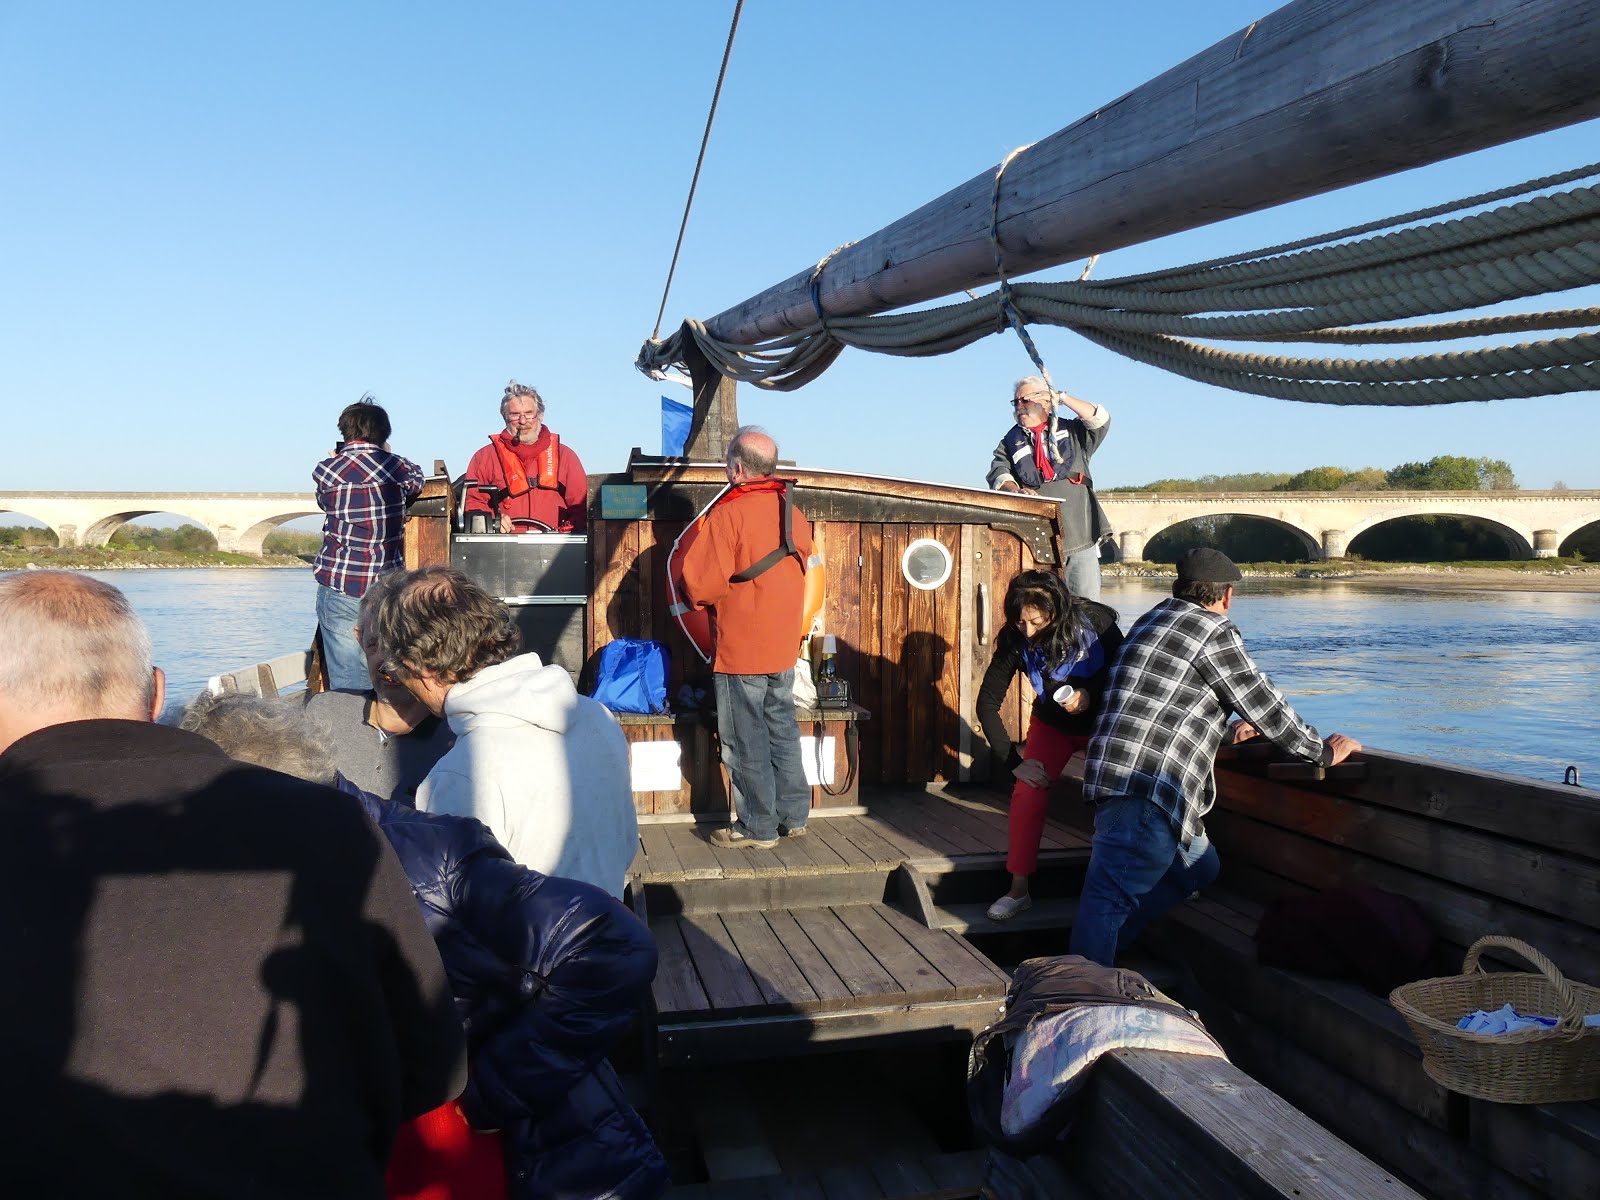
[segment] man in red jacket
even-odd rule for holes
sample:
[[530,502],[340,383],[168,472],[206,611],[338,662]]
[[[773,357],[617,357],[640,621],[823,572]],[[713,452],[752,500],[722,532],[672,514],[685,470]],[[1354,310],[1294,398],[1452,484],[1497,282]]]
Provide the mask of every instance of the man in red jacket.
[[535,389],[512,380],[506,387],[499,409],[506,429],[491,436],[488,444],[477,451],[468,464],[467,475],[478,485],[468,491],[464,504],[465,513],[486,513],[495,518],[500,533],[552,531],[582,533],[586,531],[587,477],[578,456],[544,425],[545,402]]
[[736,790],[737,822],[711,834],[716,845],[772,848],[780,836],[804,835],[812,795],[803,770],[793,695],[794,670],[801,633],[805,573],[814,548],[810,523],[791,503],[785,482],[774,477],[778,453],[774,439],[759,429],[744,426],[731,441],[725,466],[731,487],[705,517],[683,555],[683,583],[688,600],[698,608],[710,608],[719,732],[722,754]]

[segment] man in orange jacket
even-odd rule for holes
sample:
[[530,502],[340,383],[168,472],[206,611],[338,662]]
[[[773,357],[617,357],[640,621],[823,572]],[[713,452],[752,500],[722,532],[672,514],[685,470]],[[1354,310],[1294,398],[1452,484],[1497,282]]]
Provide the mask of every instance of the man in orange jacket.
[[466,474],[477,483],[465,496],[464,512],[490,514],[495,520],[490,529],[503,533],[552,531],[582,533],[586,532],[587,478],[577,454],[543,423],[545,404],[537,390],[513,380],[506,386],[499,410],[506,427],[473,455]]
[[737,821],[711,834],[716,845],[771,849],[781,837],[804,835],[812,794],[804,775],[793,697],[794,669],[798,651],[806,572],[813,550],[811,523],[790,503],[785,482],[774,477],[778,453],[774,440],[762,430],[749,426],[739,429],[729,446],[726,468],[731,488],[713,506],[684,552],[682,576],[686,597],[696,608],[710,608],[719,738],[736,793]]

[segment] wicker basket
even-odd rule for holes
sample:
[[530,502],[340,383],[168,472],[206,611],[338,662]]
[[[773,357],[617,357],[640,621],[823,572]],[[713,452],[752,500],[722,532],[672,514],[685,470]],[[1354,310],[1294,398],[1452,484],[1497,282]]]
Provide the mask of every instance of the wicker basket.
[[[1600,1098],[1600,1029],[1586,1029],[1582,1020],[1585,1013],[1600,1012],[1600,988],[1568,981],[1548,958],[1520,939],[1488,935],[1475,942],[1464,957],[1463,975],[1414,981],[1394,989],[1389,1000],[1409,1024],[1422,1051],[1424,1070],[1432,1079],[1451,1090],[1475,1098],[1504,1103],[1549,1103]],[[1459,1019],[1476,1010],[1495,1011],[1508,1002],[1523,1014],[1556,1015],[1560,1023],[1554,1028],[1527,1029],[1500,1035],[1470,1034],[1455,1027]],[[1538,967],[1542,974],[1484,971],[1479,964],[1480,953],[1489,946],[1510,949]]]

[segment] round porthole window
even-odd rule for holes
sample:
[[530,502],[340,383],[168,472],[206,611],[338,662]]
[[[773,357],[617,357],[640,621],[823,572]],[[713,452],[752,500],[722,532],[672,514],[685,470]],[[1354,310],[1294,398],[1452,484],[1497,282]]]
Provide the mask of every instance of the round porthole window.
[[916,539],[909,544],[902,555],[901,568],[903,576],[914,587],[921,590],[933,590],[944,584],[951,575],[953,564],[951,553],[943,543],[933,539]]

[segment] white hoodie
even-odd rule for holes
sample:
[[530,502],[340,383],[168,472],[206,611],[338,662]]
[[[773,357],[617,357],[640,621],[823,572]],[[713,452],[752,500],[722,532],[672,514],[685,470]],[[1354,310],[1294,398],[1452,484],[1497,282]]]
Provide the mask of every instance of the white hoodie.
[[541,873],[585,881],[621,898],[626,872],[638,849],[637,821],[632,796],[627,742],[617,721],[603,705],[577,693],[568,672],[529,653],[482,670],[470,680],[449,687],[443,713],[457,739],[417,790],[417,807],[422,811],[474,817],[485,823],[518,862]]

